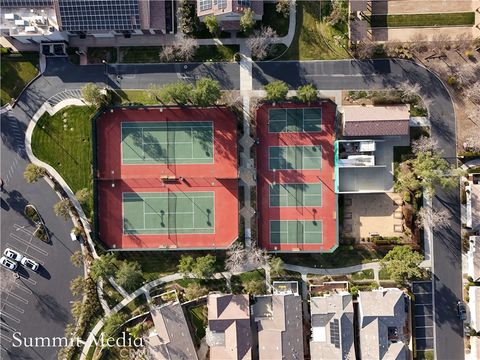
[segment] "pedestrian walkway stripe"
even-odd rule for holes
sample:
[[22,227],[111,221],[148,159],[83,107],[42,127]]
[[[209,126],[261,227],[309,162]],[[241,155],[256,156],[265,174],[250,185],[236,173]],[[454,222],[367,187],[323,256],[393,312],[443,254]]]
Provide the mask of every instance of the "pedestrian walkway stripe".
[[20,323],[20,320],[17,318],[11,315],[10,314],[3,311],[0,311],[0,317],[4,317],[8,318],[13,321],[17,323]]

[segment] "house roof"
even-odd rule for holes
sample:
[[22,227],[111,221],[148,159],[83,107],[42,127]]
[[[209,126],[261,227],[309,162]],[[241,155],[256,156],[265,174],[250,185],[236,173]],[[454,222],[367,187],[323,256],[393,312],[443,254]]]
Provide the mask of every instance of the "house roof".
[[311,298],[311,307],[312,339],[310,343],[311,360],[349,359],[355,360],[353,321],[353,309],[352,296],[348,293],[343,293],[322,297],[315,297]]
[[252,336],[251,333],[250,320],[249,299],[248,295],[232,295],[212,294],[208,296],[207,304],[208,310],[208,333],[207,337],[210,348],[210,359],[217,359],[221,360],[234,359],[251,359]]
[[155,331],[153,335],[146,339],[150,349],[155,352],[155,358],[160,360],[181,359],[197,359],[197,355],[195,349],[183,311],[179,302],[171,303],[151,309],[151,314],[155,327]]
[[[197,0],[197,16],[202,17],[208,15],[226,15],[232,13],[243,14],[245,8],[250,7],[256,15],[263,16],[263,0],[252,0],[249,5],[244,5],[237,0],[221,0],[217,1],[209,0]],[[245,4],[248,2],[244,1]]]
[[408,105],[393,105],[389,106],[345,106],[343,109],[343,117],[344,121],[343,134],[345,136],[397,136],[409,134],[409,119],[410,117]]
[[[359,292],[359,314],[360,336],[360,352],[364,357],[367,353],[369,359],[406,359],[406,348],[403,339],[403,330],[406,320],[406,316],[404,294],[400,289],[393,288],[391,289],[383,289],[366,292],[362,291]],[[392,342],[389,338],[389,331],[395,329],[397,336],[396,342]]]
[[472,229],[475,230],[480,230],[480,184],[471,183],[471,203]]
[[467,260],[468,268],[468,273],[476,282],[480,277],[480,236],[469,236],[469,243],[470,243]]
[[469,291],[469,297],[470,323],[471,327],[477,331],[479,331],[480,329],[480,287],[478,286],[470,286]]
[[257,324],[258,336],[259,359],[271,360],[272,359],[303,359],[304,356],[303,347],[302,304],[301,297],[297,295],[290,294],[286,295],[275,295],[261,296],[256,298],[256,303],[253,307],[253,310]]

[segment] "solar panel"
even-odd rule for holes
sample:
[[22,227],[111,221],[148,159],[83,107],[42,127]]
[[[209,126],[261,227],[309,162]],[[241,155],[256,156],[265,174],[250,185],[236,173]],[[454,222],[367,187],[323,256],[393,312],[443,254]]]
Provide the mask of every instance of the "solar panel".
[[212,9],[212,0],[199,0],[199,3],[198,1],[200,11],[204,11]]
[[331,323],[330,321],[330,341],[336,348],[340,348],[340,340],[339,327],[339,323],[338,319],[334,319]]
[[0,0],[0,7],[49,7],[53,6],[53,0]]
[[62,30],[71,31],[112,30],[120,31],[137,30],[141,28],[139,12],[138,0],[59,0],[59,8],[62,26]]

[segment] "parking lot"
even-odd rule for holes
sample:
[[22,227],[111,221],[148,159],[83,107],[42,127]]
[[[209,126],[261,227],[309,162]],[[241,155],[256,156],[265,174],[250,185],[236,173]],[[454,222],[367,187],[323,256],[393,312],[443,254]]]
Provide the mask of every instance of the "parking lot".
[[433,311],[433,303],[432,282],[430,281],[413,282],[414,306],[414,310],[413,308],[415,333],[416,347],[417,352],[424,351],[433,350],[434,344],[434,334]]
[[2,286],[0,290],[0,319],[1,331],[0,335],[3,342],[12,343],[11,333],[17,331],[21,323],[33,295],[36,287],[41,278],[48,279],[50,276],[45,267],[45,261],[48,256],[48,252],[44,249],[46,244],[42,244],[41,241],[33,236],[34,227],[28,226],[22,226],[15,223],[7,239],[2,239],[2,254],[6,247],[12,249],[40,264],[40,268],[37,273],[25,268],[20,263],[17,272],[11,271],[2,267],[1,272],[2,282]]

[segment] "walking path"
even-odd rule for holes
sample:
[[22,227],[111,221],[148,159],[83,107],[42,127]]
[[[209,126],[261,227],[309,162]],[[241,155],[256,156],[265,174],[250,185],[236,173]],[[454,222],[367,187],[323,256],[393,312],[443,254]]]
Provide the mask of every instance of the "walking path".
[[295,265],[289,264],[284,264],[284,269],[287,270],[297,272],[303,275],[311,274],[318,275],[346,275],[364,270],[372,269],[374,273],[374,280],[378,282],[379,278],[380,262],[372,262],[363,264],[340,268],[333,268],[329,269],[325,268],[314,268]]

